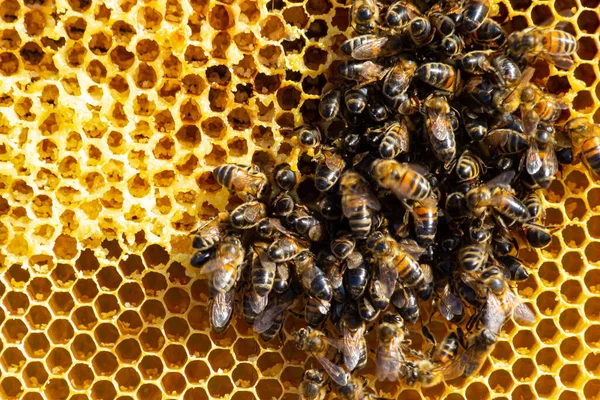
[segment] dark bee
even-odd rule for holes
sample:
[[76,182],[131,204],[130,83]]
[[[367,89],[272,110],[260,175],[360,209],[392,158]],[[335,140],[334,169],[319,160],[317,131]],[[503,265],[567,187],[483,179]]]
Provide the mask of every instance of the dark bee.
[[326,320],[331,306],[330,302],[321,300],[309,295],[306,299],[305,318],[307,322],[310,327],[316,327],[321,325]]
[[478,29],[484,22],[486,20],[490,10],[490,4],[489,0],[470,0],[464,10],[462,14],[463,15],[462,28],[467,32],[472,32]]
[[261,242],[255,242],[253,248],[255,255],[256,255],[252,261],[251,266],[252,286],[254,291],[261,297],[268,295],[272,289],[275,277],[276,265],[268,256],[267,251],[268,246],[267,243]]
[[382,102],[376,99],[371,99],[367,105],[367,111],[369,116],[373,121],[378,122],[382,122],[386,121],[389,117],[391,113],[387,106]]
[[383,94],[390,99],[395,99],[407,90],[411,82],[411,80],[417,68],[417,63],[410,59],[403,57],[401,57],[389,71],[384,80],[382,88]]
[[382,66],[371,61],[347,60],[338,65],[338,71],[344,78],[359,82],[362,86],[378,80],[386,73],[386,69]]
[[514,281],[521,281],[525,280],[529,277],[529,273],[522,263],[516,258],[512,256],[501,256],[497,258],[500,263],[507,268],[510,274],[510,279]]
[[321,134],[318,128],[313,127],[309,125],[304,125],[295,129],[297,133],[299,142],[302,146],[309,148],[314,148],[320,145],[321,141]]
[[346,270],[344,278],[345,278],[346,290],[348,294],[349,292],[351,298],[356,300],[362,297],[367,287],[370,278],[369,271],[369,264],[364,260],[360,265],[355,268],[349,269]]
[[488,18],[484,20],[484,21],[475,32],[472,33],[472,37],[474,42],[488,48],[497,48],[501,47],[505,45],[507,41],[507,36],[504,30],[501,25],[497,22]]
[[325,219],[334,221],[341,219],[342,213],[339,196],[331,195],[327,195],[317,202],[317,207],[319,212]]
[[288,289],[288,290],[271,301],[270,301],[268,306],[259,314],[256,317],[253,324],[253,330],[258,333],[264,341],[270,341],[279,333],[285,319],[285,312],[293,303],[295,295],[294,295],[293,291]]
[[460,72],[450,65],[438,62],[430,62],[420,65],[416,70],[416,75],[426,83],[438,89],[452,93],[457,90],[460,80]]
[[300,400],[320,400],[324,398],[325,394],[325,384],[326,382],[322,372],[318,370],[314,369],[308,369],[304,371],[304,372],[300,383],[298,389]]
[[342,177],[340,183],[340,190],[342,197],[341,201],[343,213],[349,221],[352,232],[358,238],[366,238],[371,229],[373,212],[381,209],[381,205],[371,190],[367,182],[358,173],[351,171],[346,171]]
[[439,34],[445,37],[453,35],[455,31],[455,24],[454,20],[443,12],[437,11],[433,11],[428,14],[429,19]]
[[218,217],[215,217],[206,222],[202,223],[198,229],[192,233],[194,236],[192,244],[193,248],[200,251],[208,250],[218,244],[224,232],[224,226]]
[[333,90],[322,96],[319,105],[319,113],[324,119],[328,120],[332,119],[336,117],[340,110],[341,96],[341,92],[338,90]]
[[235,289],[232,288],[226,292],[217,294],[211,301],[211,326],[214,332],[221,333],[225,331],[229,325],[234,309],[234,304],[233,302],[235,294]]
[[575,118],[566,123],[565,128],[574,144],[580,151],[582,160],[589,170],[596,174],[600,174],[600,126],[591,122],[584,118]]
[[337,182],[346,164],[340,153],[335,148],[323,148],[318,158],[318,162],[315,175],[315,184],[318,191],[326,191],[332,188]]
[[435,30],[428,19],[423,17],[414,17],[410,22],[408,28],[409,33],[414,43],[418,46],[423,46],[429,44],[433,39],[435,32]]
[[272,211],[275,216],[283,217],[289,215],[293,211],[295,207],[295,203],[292,197],[288,193],[282,192],[276,196],[273,200],[271,204]]
[[230,220],[232,227],[240,229],[248,229],[254,227],[267,216],[267,212],[265,204],[257,201],[249,201],[251,202],[244,203],[235,208],[230,215]]
[[421,14],[417,8],[411,3],[405,0],[399,0],[392,4],[389,8],[384,19],[387,26],[391,28],[397,29],[402,28],[406,26],[415,18],[421,16]]
[[467,133],[471,139],[475,142],[480,142],[487,136],[488,132],[488,127],[487,120],[484,115],[475,113],[471,111],[466,108],[464,108],[461,113],[463,124]]
[[456,167],[456,173],[460,181],[473,181],[477,179],[482,173],[485,167],[481,159],[467,149],[459,158]]
[[303,328],[296,332],[296,346],[315,358],[325,370],[333,381],[339,385],[346,385],[350,378],[350,374],[345,371],[342,367],[335,364],[326,357],[329,352],[331,344],[331,340],[326,335],[320,331],[314,330],[310,328]]
[[392,294],[391,302],[406,323],[413,324],[417,322],[420,316],[420,311],[417,298],[411,288],[405,286],[401,286]]
[[364,111],[367,106],[368,100],[368,88],[364,86],[363,87],[346,91],[344,95],[344,100],[347,111],[353,114],[360,114]]
[[271,189],[266,177],[256,166],[247,166],[239,164],[224,164],[214,169],[213,174],[218,183],[224,186],[231,192],[239,195],[244,200],[249,200],[254,198],[265,199],[269,196]]
[[427,116],[426,121],[429,139],[434,153],[439,160],[449,164],[454,158],[456,154],[456,144],[452,120],[450,117],[451,111],[449,104],[443,96],[432,95],[426,99],[423,105]]
[[494,129],[489,132],[484,141],[489,147],[489,151],[498,154],[504,154],[502,155],[520,153],[524,151],[528,148],[528,140],[526,136],[517,131],[509,129]]
[[297,206],[293,212],[286,217],[287,222],[296,232],[312,242],[317,242],[323,239],[327,233],[321,220],[318,218],[304,206]]
[[375,0],[353,0],[351,5],[349,18],[351,26],[355,29],[356,32],[360,34],[365,33],[369,33],[375,29],[379,16],[379,8]]
[[216,249],[212,248],[213,249],[204,250],[200,250],[194,253],[190,261],[191,266],[195,267],[196,268],[202,268],[214,255],[216,251]]
[[364,321],[368,323],[374,321],[378,317],[380,310],[376,309],[371,302],[367,296],[362,296],[358,301],[358,305],[359,315]]
[[317,265],[311,252],[305,251],[296,257],[294,261],[296,268],[296,273],[300,279],[300,281],[305,290],[317,299],[325,301],[331,301],[333,294],[331,283],[327,276],[324,273]]
[[464,72],[475,75],[482,75],[486,73],[494,73],[495,71],[493,67],[490,63],[488,59],[490,55],[489,51],[474,50],[458,57],[458,65]]
[[276,167],[275,172],[275,182],[279,188],[283,191],[287,191],[292,189],[296,186],[297,180],[296,173],[292,170],[291,170],[290,166],[286,164],[281,165]]
[[452,57],[461,54],[465,46],[464,41],[461,36],[454,34],[443,37],[440,42],[439,47],[442,53],[448,57]]
[[297,257],[300,253],[306,249],[306,244],[299,240],[291,236],[284,236],[276,240],[269,246],[268,251],[269,256],[273,261],[278,262],[283,262],[291,260]]

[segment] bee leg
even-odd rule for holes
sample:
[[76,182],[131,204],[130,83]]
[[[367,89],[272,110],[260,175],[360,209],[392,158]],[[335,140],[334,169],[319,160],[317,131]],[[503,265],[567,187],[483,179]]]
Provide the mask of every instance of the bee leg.
[[433,355],[437,346],[436,340],[435,339],[429,330],[426,326],[423,326],[422,328],[422,332],[423,334],[432,344],[433,345],[431,350],[430,351],[429,357],[431,358]]
[[462,329],[463,328],[457,327],[457,330],[458,342],[465,350],[467,349],[467,345],[464,333]]

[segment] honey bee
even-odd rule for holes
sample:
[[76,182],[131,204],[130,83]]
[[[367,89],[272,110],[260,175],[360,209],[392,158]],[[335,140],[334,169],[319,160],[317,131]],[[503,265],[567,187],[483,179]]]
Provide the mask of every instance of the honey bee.
[[584,118],[576,118],[569,121],[565,124],[565,128],[574,144],[578,147],[581,154],[581,157],[589,170],[600,175],[600,126],[592,123]]
[[199,250],[195,252],[192,256],[190,260],[190,266],[197,268],[201,268],[213,257],[216,252],[216,250],[214,247],[207,250]]
[[225,225],[221,222],[221,217],[214,217],[207,221],[200,224],[200,227],[192,233],[194,235],[192,244],[193,248],[199,251],[207,250],[216,246],[219,242],[224,232]]
[[526,206],[531,217],[527,224],[522,225],[527,241],[530,246],[537,248],[543,248],[549,245],[552,239],[551,233],[548,229],[541,225],[545,217],[545,212],[542,206],[540,197],[537,193],[533,192],[524,199],[524,205]]
[[303,251],[307,249],[307,244],[301,240],[291,235],[286,235],[276,240],[269,246],[268,253],[270,258],[277,263],[289,261],[295,258]]
[[536,145],[537,141],[533,140],[526,154],[526,170],[540,187],[547,189],[551,184],[558,170],[558,160],[553,146],[549,144],[541,148]]
[[417,68],[417,64],[415,61],[405,57],[401,57],[387,73],[383,82],[382,91],[385,96],[390,99],[395,99],[407,90],[415,73]]
[[445,92],[454,93],[458,88],[460,81],[460,71],[451,66],[450,65],[438,62],[429,62],[421,65],[417,68],[415,73],[421,80],[430,85]]
[[406,124],[403,119],[402,120],[391,123],[385,130],[383,134],[382,139],[379,145],[379,153],[382,158],[394,158],[401,154],[409,151],[410,142],[409,133]]
[[379,17],[379,7],[376,0],[353,0],[350,10],[350,23],[357,33],[362,34],[371,32],[376,28]]
[[382,381],[386,380],[395,381],[404,376],[404,370],[405,358],[402,349],[404,345],[405,341],[406,330],[401,317],[395,314],[388,313],[383,316],[382,321],[377,328],[378,345],[376,356],[376,375],[378,380]]
[[392,36],[385,36],[369,34],[351,38],[345,41],[339,49],[356,60],[369,60],[384,56],[389,56],[399,52],[402,48],[402,44],[400,40]]
[[428,130],[429,137],[434,153],[439,160],[445,163],[450,163],[454,158],[456,154],[456,145],[454,133],[451,121],[449,117],[451,110],[449,105],[443,96],[436,96],[434,95],[427,98],[423,104],[427,116],[426,123]]
[[257,201],[250,201],[240,205],[233,210],[230,215],[230,222],[233,227],[239,229],[249,229],[254,227],[259,224],[259,222],[266,218],[267,212],[265,204]]
[[300,329],[295,336],[296,337],[295,342],[297,347],[315,358],[321,365],[335,383],[342,386],[346,385],[350,379],[350,374],[346,372],[343,368],[335,364],[327,358],[327,355],[331,349],[330,340],[326,335],[319,331],[309,327]]
[[453,35],[456,27],[453,19],[440,9],[435,9],[435,5],[428,13],[429,20],[436,29],[437,32],[443,37],[447,37]]
[[405,204],[405,208],[410,212],[413,218],[415,235],[420,245],[427,246],[433,243],[437,232],[438,214],[437,202],[435,200],[424,203],[417,202],[411,207],[407,204]]
[[486,310],[481,321],[485,327],[499,333],[504,323],[504,322],[512,316],[518,322],[522,324],[530,324],[535,322],[535,315],[510,288],[502,271],[495,267],[491,267],[480,276],[482,286],[488,291],[486,306]]
[[253,326],[253,330],[261,335],[261,338],[265,341],[270,341],[279,333],[285,318],[285,311],[293,304],[294,296],[292,290],[288,290],[278,297],[276,301],[271,301],[267,307],[262,312],[256,316]]
[[460,299],[452,292],[450,282],[447,278],[438,282],[434,286],[434,309],[436,308],[445,319],[449,321],[460,322],[464,315],[464,308]]
[[523,264],[515,257],[508,255],[496,257],[499,262],[509,271],[510,275],[510,279],[514,281],[521,281],[525,280],[529,277],[529,273]]
[[510,114],[516,111],[521,105],[523,98],[523,94],[534,74],[535,68],[529,67],[524,71],[523,71],[520,78],[513,82],[509,82],[505,87],[498,90],[493,93],[492,101],[495,108],[501,113]]
[[325,398],[325,384],[326,382],[322,372],[318,370],[314,369],[308,369],[304,371],[300,384],[298,388],[299,396],[300,400],[321,400]]
[[417,322],[420,317],[420,310],[417,298],[412,289],[409,287],[403,285],[399,285],[398,289],[393,294],[391,298],[391,302],[394,306],[400,315],[407,324],[413,324]]
[[427,18],[421,17],[414,17],[410,22],[408,26],[408,31],[410,36],[414,43],[418,46],[424,46],[428,44],[432,41],[434,37],[435,31],[431,23]]
[[486,73],[494,73],[496,72],[489,60],[490,55],[490,51],[484,50],[474,50],[462,55],[457,56],[458,65],[463,71],[473,75],[482,75]]
[[514,56],[527,59],[529,61],[537,57],[540,57],[560,68],[567,69],[573,65],[572,55],[577,51],[578,43],[575,37],[567,32],[551,29],[542,29],[538,27],[532,27],[524,30],[512,32],[508,39],[508,53]]
[[305,318],[307,322],[310,327],[315,327],[319,326],[326,320],[331,308],[331,303],[328,301],[321,300],[309,295],[308,295],[306,299],[306,307]]
[[467,377],[472,375],[480,368],[488,354],[493,350],[498,339],[499,331],[494,331],[484,327],[472,334],[467,345],[467,349],[462,353],[460,357],[456,359],[448,366],[444,372],[444,379],[451,380],[463,376]]
[[277,263],[276,266],[276,271],[272,290],[277,293],[282,294],[288,289],[289,285],[289,267],[287,263]]
[[461,268],[465,271],[476,273],[482,270],[486,264],[489,256],[489,241],[482,241],[480,242],[475,242],[461,246],[458,251],[458,261]]
[[391,190],[398,199],[405,200],[413,200],[425,203],[431,202],[432,196],[432,191],[430,183],[424,175],[426,172],[425,168],[412,164],[400,163],[394,160],[377,160],[373,162],[371,173],[376,182],[383,188]]
[[336,117],[340,110],[341,98],[341,92],[338,90],[332,90],[327,93],[323,95],[319,103],[319,113],[321,117],[327,120],[330,120]]
[[283,164],[275,167],[275,173],[274,178],[277,185],[282,191],[286,191],[291,190],[296,186],[297,180],[296,174],[291,168],[288,164]]
[[448,195],[446,199],[445,208],[445,213],[449,220],[455,224],[458,225],[462,224],[468,217],[468,211],[469,211],[466,199],[463,193],[457,192],[453,192]]
[[359,315],[364,321],[368,323],[373,321],[379,316],[380,310],[375,308],[367,296],[362,296],[358,301],[358,307]]
[[333,296],[331,282],[321,269],[317,265],[311,252],[307,251],[304,251],[297,256],[294,261],[296,268],[296,272],[304,289],[310,294],[318,299],[326,301],[330,301]]
[[274,279],[275,279],[276,265],[269,257],[267,253],[268,244],[264,242],[255,242],[252,248],[255,256],[251,263],[251,276],[252,286],[257,295],[263,297],[268,295],[273,287]]
[[[392,238],[380,232],[375,232],[368,237],[366,245],[376,259],[383,264],[385,269],[393,271],[406,285],[414,289],[419,297],[426,301],[430,298],[432,291],[432,282],[433,278],[430,268],[424,264],[420,265],[410,253],[417,254],[422,253],[423,249],[415,244],[407,243],[399,244]],[[387,287],[392,287],[392,293],[395,285],[394,275],[387,274],[383,283]]]
[[342,335],[342,339],[328,339],[330,345],[341,351],[344,357],[344,364],[347,370],[351,372],[356,369],[362,369],[366,366],[368,355],[368,350],[365,338],[366,332],[366,327],[365,323],[359,316],[355,307],[344,307],[340,324]]
[[464,107],[460,113],[462,118],[463,123],[466,132],[473,142],[480,142],[487,136],[488,132],[488,127],[487,120],[484,115],[475,113],[471,111]]
[[358,238],[366,238],[371,229],[372,223],[373,211],[379,211],[381,207],[380,203],[372,192],[368,184],[358,172],[348,171],[342,175],[340,182],[340,192],[342,196],[341,202],[343,214],[349,221],[352,232]]
[[366,109],[368,101],[368,87],[364,86],[354,89],[347,90],[344,95],[344,101],[346,108],[349,113],[357,115],[362,113]]
[[509,171],[501,174],[484,185],[471,189],[466,195],[467,204],[477,215],[481,215],[485,208],[491,207],[497,212],[513,221],[521,223],[528,221],[531,217],[527,209],[520,200],[515,197],[510,191],[510,182],[514,176],[514,171]]
[[242,305],[243,309],[242,310],[244,318],[249,325],[253,325],[256,318],[259,313],[254,310],[260,308],[254,303],[253,296],[253,289],[249,288],[244,291],[243,301]]
[[356,300],[362,297],[367,287],[369,280],[369,271],[370,267],[367,261],[363,259],[363,262],[356,267],[347,269],[344,276],[345,280],[346,290],[350,295],[352,299]]
[[372,270],[372,277],[369,286],[369,297],[374,308],[381,310],[385,310],[388,306],[396,284],[397,276],[397,272],[391,268],[378,262],[378,267],[373,269]]
[[503,47],[507,41],[507,34],[499,23],[492,19],[486,18],[476,31],[472,32],[472,38],[474,43],[479,44],[488,48],[496,48]]
[[413,4],[408,1],[404,0],[399,0],[390,5],[384,19],[387,26],[393,29],[398,29],[406,27],[414,18],[421,16],[420,12]]
[[307,148],[315,148],[321,144],[321,134],[319,129],[315,127],[308,125],[303,125],[293,130],[297,132],[299,143],[303,146]]
[[333,255],[337,258],[341,260],[347,260],[348,268],[354,268],[358,266],[363,262],[363,258],[359,251],[355,251],[356,243],[354,239],[350,233],[346,232],[341,232],[335,239],[331,241],[330,248]]
[[224,164],[213,169],[213,174],[218,183],[225,187],[232,193],[238,194],[242,200],[247,201],[255,198],[260,199],[266,199],[271,192],[271,188],[265,175],[261,172],[259,168],[255,166],[247,166],[239,164]]
[[211,316],[211,325],[214,332],[221,333],[225,331],[229,325],[234,309],[234,305],[233,301],[235,296],[235,288],[232,287],[231,289],[225,292],[217,294],[212,300],[210,318]]
[[232,288],[237,280],[240,268],[244,261],[245,251],[240,239],[236,234],[229,233],[221,241],[214,256],[205,264],[200,269],[200,274],[211,274],[211,289],[215,295],[227,292]]
[[346,163],[340,153],[333,148],[323,148],[320,155],[318,157],[318,162],[315,174],[315,185],[317,189],[322,192],[328,191],[330,189],[337,183],[346,165]]
[[343,386],[337,386],[336,389],[337,399],[342,400],[375,400],[380,399],[373,394],[365,392],[365,387],[367,384],[367,382],[362,382],[355,378]]
[[462,13],[463,18],[462,23],[462,28],[467,32],[473,32],[478,29],[487,18],[489,14],[491,5],[489,0],[470,0],[467,5],[464,9]]
[[434,346],[433,352],[429,358],[423,358],[419,359],[413,364],[408,367],[410,371],[408,374],[407,383],[411,386],[418,382],[424,387],[430,387],[436,385],[444,379],[446,370],[450,367],[458,355],[459,345],[459,337],[454,331],[447,335],[439,346]]
[[294,211],[286,217],[287,223],[299,234],[311,241],[318,242],[324,238],[327,233],[321,220],[311,213],[305,206],[297,205]]
[[506,86],[514,85],[516,83],[521,79],[521,71],[518,66],[516,62],[509,57],[502,55],[497,55],[492,61],[493,71],[496,75],[501,83]]
[[374,121],[380,123],[386,121],[390,116],[390,111],[386,105],[381,101],[377,99],[371,99],[367,105],[367,111],[370,118]]
[[509,129],[494,129],[489,132],[484,141],[489,147],[489,151],[498,154],[505,155],[521,153],[528,148],[528,138],[523,134],[515,130]]
[[381,79],[387,71],[384,67],[369,60],[365,61],[355,60],[347,60],[338,65],[338,71],[345,79],[356,81],[361,86],[363,86]]
[[281,192],[275,197],[271,203],[271,208],[273,212],[273,215],[281,217],[289,215],[293,211],[295,207],[295,202],[291,196],[285,192]]
[[485,165],[481,159],[472,152],[466,149],[459,158],[456,167],[456,173],[460,181],[474,181],[483,173],[485,173]]
[[464,41],[460,35],[452,34],[447,36],[443,37],[439,44],[439,48],[443,54],[449,57],[453,57],[459,55],[463,52],[465,45]]
[[339,197],[334,194],[328,194],[321,199],[317,203],[317,207],[320,213],[325,219],[333,221],[340,220],[342,216],[340,201]]

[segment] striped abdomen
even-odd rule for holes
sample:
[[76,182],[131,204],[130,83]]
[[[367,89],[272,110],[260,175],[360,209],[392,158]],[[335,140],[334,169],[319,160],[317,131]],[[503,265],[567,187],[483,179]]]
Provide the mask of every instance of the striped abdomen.
[[589,168],[595,172],[595,173],[600,174],[600,138],[596,137],[591,137],[585,141],[582,145],[582,156]]

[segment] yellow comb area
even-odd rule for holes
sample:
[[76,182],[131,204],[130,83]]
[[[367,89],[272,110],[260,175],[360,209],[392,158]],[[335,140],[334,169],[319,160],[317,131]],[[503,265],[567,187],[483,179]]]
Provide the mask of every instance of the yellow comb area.
[[[268,173],[279,162],[295,162],[300,152],[291,129],[317,117],[318,100],[332,63],[341,57],[339,46],[352,31],[348,27],[348,5],[334,0],[168,0],[164,1],[0,0],[0,331],[0,398],[5,399],[194,399],[223,398],[241,400],[295,399],[307,357],[291,342],[291,333],[305,323],[294,315],[287,318],[283,338],[265,344],[240,317],[222,335],[210,332],[207,283],[189,265],[192,231],[199,221],[242,203],[212,178],[212,168],[226,162],[255,163]],[[362,374],[381,397],[471,399],[504,398],[593,399],[600,391],[600,246],[600,189],[581,163],[568,167],[543,195],[548,225],[564,226],[542,252],[525,251],[519,256],[535,267],[529,279],[517,285],[519,294],[535,309],[539,319],[529,328],[508,321],[501,339],[478,375],[425,389],[406,389],[395,383],[375,381],[373,359]],[[599,123],[598,0],[499,1],[499,19],[513,30],[547,23],[577,35],[579,46],[571,72],[538,65],[537,76],[550,93],[562,94],[573,116],[584,116]],[[444,323],[433,321],[429,327],[438,338],[448,332]],[[420,335],[410,335],[414,348],[429,348]]]

